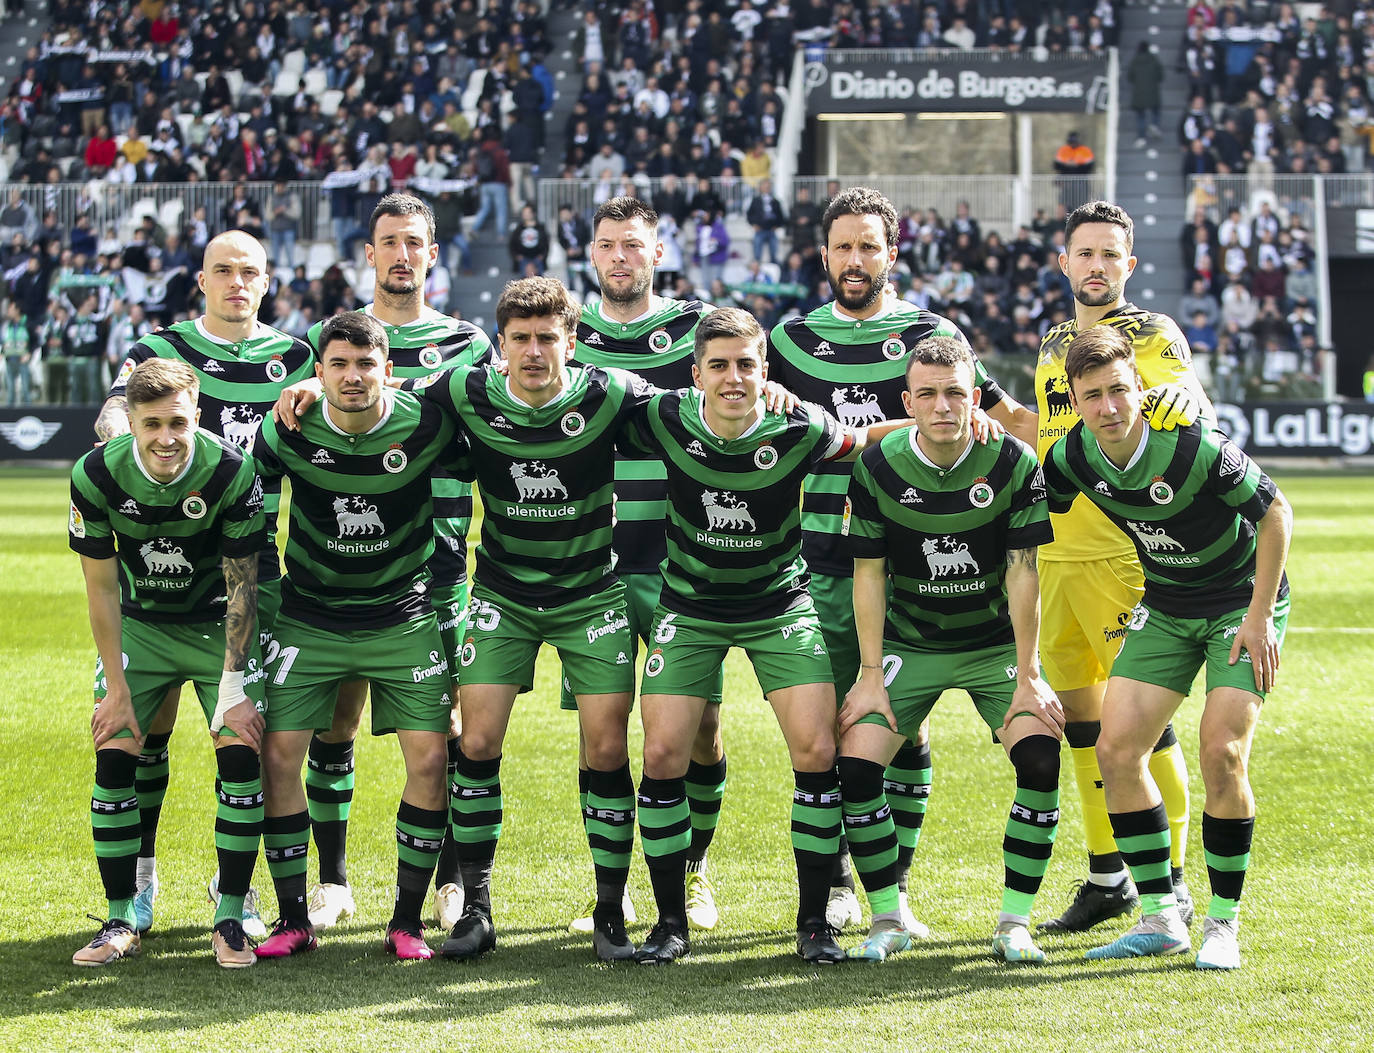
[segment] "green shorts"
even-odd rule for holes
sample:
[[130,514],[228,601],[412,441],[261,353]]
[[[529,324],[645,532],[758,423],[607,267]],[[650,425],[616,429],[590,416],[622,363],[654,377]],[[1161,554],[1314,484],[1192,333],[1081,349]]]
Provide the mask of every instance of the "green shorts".
[[328,630],[302,623],[284,615],[277,618],[273,643],[279,648],[268,668],[267,731],[319,730],[331,727],[339,684],[351,680],[368,680],[371,684],[371,725],[374,736],[401,730],[448,732],[451,706],[449,667],[442,650],[436,618],[432,610],[418,619],[381,629]]
[[640,694],[668,694],[707,698],[719,681],[720,666],[733,645],[745,650],[765,696],[782,689],[804,684],[832,682],[830,660],[814,606],[808,602],[779,617],[736,623],[700,619],[668,611],[661,605],[656,609]]
[[[181,623],[148,623],[125,617],[121,619],[121,647],[125,678],[128,684],[135,718],[145,733],[170,689],[192,681],[208,725],[217,705],[225,652],[224,622]],[[263,667],[258,649],[250,654],[245,672],[244,694],[261,712],[265,712]],[[99,706],[106,693],[106,679],[102,662],[97,658],[94,683],[95,705]],[[126,729],[114,737],[131,738],[133,733]],[[233,735],[232,730],[225,728],[223,734]]]
[[468,595],[467,580],[457,584],[437,587],[431,591],[432,604],[437,617],[443,652],[448,662],[451,681],[457,682],[460,667],[459,654],[467,621]]
[[[637,657],[639,641],[649,642],[655,611],[658,605],[663,582],[660,574],[627,574],[620,578],[626,589],[626,606],[632,634],[632,660]],[[569,711],[577,711],[576,695],[571,691],[566,675],[562,680],[560,696],[560,708]],[[720,705],[722,699],[724,673],[722,668],[707,700],[712,704]]]
[[[1129,630],[1112,670],[1112,675],[1131,679],[1187,695],[1199,668],[1206,665],[1206,691],[1221,687],[1233,687],[1264,697],[1264,692],[1256,691],[1251,656],[1245,651],[1234,666],[1229,664],[1229,656],[1235,634],[1247,611],[1243,608],[1213,618],[1180,618],[1162,613],[1141,603],[1133,611]],[[1276,604],[1274,623],[1280,646],[1284,639],[1290,608],[1289,598],[1285,597]]]
[[[961,689],[969,694],[980,716],[992,731],[995,740],[1011,703],[1016,686],[1017,660],[1015,644],[1009,644],[961,652],[918,650],[885,639],[883,660],[884,681],[899,732],[911,740],[945,689]],[[887,725],[880,715],[870,713],[858,722]]]
[[576,694],[632,693],[634,685],[634,638],[626,610],[626,589],[620,582],[599,593],[550,609],[540,610],[503,598],[479,583],[474,587],[460,659],[460,683],[516,685],[524,692],[533,688],[536,659],[541,644],[546,642],[557,650],[563,665],[565,684]]

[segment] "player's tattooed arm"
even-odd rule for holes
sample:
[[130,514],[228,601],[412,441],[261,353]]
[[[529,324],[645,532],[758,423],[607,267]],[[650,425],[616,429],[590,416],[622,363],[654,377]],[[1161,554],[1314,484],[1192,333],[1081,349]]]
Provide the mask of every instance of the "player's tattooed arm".
[[257,554],[253,553],[242,557],[223,557],[223,570],[227,593],[227,608],[225,624],[226,646],[226,671],[241,671],[245,669],[252,646],[257,639],[258,575]]
[[94,429],[101,442],[106,442],[119,435],[129,431],[127,411],[127,401],[125,395],[112,395],[106,401],[95,422]]
[[1007,565],[1009,569],[1013,568],[1022,567],[1029,571],[1032,575],[1038,575],[1037,552],[1037,546],[1023,549],[1012,549],[1007,552]]

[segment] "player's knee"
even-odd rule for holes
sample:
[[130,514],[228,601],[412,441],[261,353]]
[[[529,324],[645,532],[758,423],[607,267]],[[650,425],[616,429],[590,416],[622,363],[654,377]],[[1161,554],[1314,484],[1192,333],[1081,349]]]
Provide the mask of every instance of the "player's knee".
[[462,753],[472,760],[482,761],[494,759],[500,755],[503,743],[500,735],[493,733],[479,723],[471,722],[462,729]]
[[837,751],[836,743],[833,735],[818,731],[815,735],[802,742],[794,743],[791,748],[793,765],[796,770],[812,772],[827,770],[835,764]]
[[1247,763],[1246,752],[1239,741],[1226,737],[1208,738],[1201,745],[1200,766],[1204,781],[1210,787],[1221,787],[1233,784],[1247,777]]
[[299,783],[301,762],[283,736],[275,735],[267,735],[264,739],[260,761],[262,778],[265,790],[269,796],[280,792],[294,781]]
[[1131,741],[1109,734],[1105,729],[1099,736],[1095,749],[1098,765],[1104,779],[1111,781],[1142,771],[1146,763],[1148,754],[1142,754]]
[[670,779],[684,776],[688,766],[688,759],[680,748],[674,743],[646,738],[644,748],[643,770],[646,775],[658,779]]
[[261,769],[258,755],[247,745],[236,744],[218,748],[215,753],[218,775],[222,781],[240,783],[251,782],[259,777]]
[[921,723],[916,733],[910,740],[914,746],[924,746],[929,744],[930,740],[930,729],[929,720],[928,718]]
[[858,757],[844,755],[838,758],[837,765],[842,794],[847,802],[858,803],[875,799],[883,792],[884,767],[879,763]]
[[1050,735],[1029,735],[1015,744],[1009,752],[1009,756],[1014,766],[1018,787],[1047,792],[1057,789],[1060,771],[1060,743]]

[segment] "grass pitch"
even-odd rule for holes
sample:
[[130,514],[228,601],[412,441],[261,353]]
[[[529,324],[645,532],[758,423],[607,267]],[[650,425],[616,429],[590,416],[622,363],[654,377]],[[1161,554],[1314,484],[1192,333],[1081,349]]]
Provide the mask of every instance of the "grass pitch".
[[[213,869],[213,764],[198,708],[188,700],[172,743],[172,780],[161,820],[157,921],[140,957],[95,971],[69,965],[104,906],[91,847],[88,806],[93,767],[88,725],[93,657],[78,560],[65,546],[66,477],[60,473],[0,472],[0,684],[0,813],[11,833],[0,852],[0,1049],[638,1049],[868,1047],[947,1049],[1369,1049],[1374,991],[1367,967],[1374,930],[1374,846],[1367,802],[1374,793],[1363,674],[1372,667],[1374,484],[1356,473],[1278,476],[1296,511],[1293,615],[1277,689],[1266,706],[1251,765],[1261,815],[1244,900],[1244,969],[1236,974],[1199,974],[1187,958],[1088,964],[1081,953],[1126,927],[1116,923],[1082,936],[1045,939],[1046,967],[1007,967],[988,955],[1001,878],[1000,840],[1013,785],[1011,769],[962,694],[945,698],[934,712],[935,789],[912,877],[914,907],[934,938],[883,965],[806,969],[792,954],[794,890],[787,824],[791,782],[783,742],[745,662],[732,654],[723,720],[731,773],[711,863],[723,920],[715,932],[695,937],[689,961],[661,970],[597,965],[586,938],[567,935],[566,922],[591,891],[590,865],[577,814],[573,718],[557,710],[554,656],[546,656],[537,690],[519,701],[502,768],[507,817],[494,879],[498,950],[478,963],[396,963],[380,950],[394,876],[393,819],[402,776],[395,740],[360,738],[349,869],[360,911],[355,922],[326,934],[317,954],[232,973],[214,967],[204,886]],[[1059,912],[1084,865],[1077,801],[1065,762],[1064,822],[1034,920]],[[1188,877],[1203,913],[1208,889],[1199,838],[1203,793],[1196,762],[1197,695],[1175,720],[1194,775]],[[630,876],[642,939],[654,909],[640,858]],[[263,862],[254,876],[269,911],[275,901]],[[632,726],[632,759],[642,739]]]

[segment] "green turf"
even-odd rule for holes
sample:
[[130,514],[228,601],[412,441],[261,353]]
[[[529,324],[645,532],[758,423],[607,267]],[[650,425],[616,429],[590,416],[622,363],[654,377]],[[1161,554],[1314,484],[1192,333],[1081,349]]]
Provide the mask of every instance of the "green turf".
[[[574,726],[557,708],[551,659],[516,711],[503,769],[507,812],[494,893],[500,947],[478,964],[395,963],[380,951],[394,875],[393,819],[402,773],[393,739],[360,740],[349,864],[360,914],[311,956],[231,973],[216,969],[209,952],[205,882],[213,870],[211,757],[197,707],[186,705],[172,747],[172,779],[161,826],[157,923],[139,958],[97,971],[74,968],[69,957],[95,930],[84,914],[104,910],[89,835],[89,679],[93,660],[78,559],[64,548],[65,476],[18,471],[0,473],[0,618],[0,820],[11,833],[0,856],[0,1049],[610,1049],[869,1047],[949,1049],[1369,1049],[1374,896],[1367,671],[1374,666],[1370,624],[1374,484],[1357,474],[1279,477],[1297,511],[1292,624],[1277,690],[1267,705],[1251,768],[1261,815],[1244,901],[1244,969],[1238,974],[1198,974],[1187,957],[1137,963],[1086,963],[1081,954],[1100,934],[1044,940],[1050,963],[1038,969],[1000,965],[986,953],[1000,886],[1000,841],[1012,787],[1011,770],[962,695],[945,698],[934,715],[935,789],[912,880],[914,907],[935,933],[932,941],[883,965],[805,969],[792,955],[793,880],[786,819],[791,783],[781,738],[745,664],[732,656],[724,720],[731,775],[711,864],[723,917],[717,932],[696,938],[690,961],[663,970],[598,966],[585,939],[566,934],[566,921],[590,892],[590,868],[576,809]],[[1075,793],[1069,788],[1057,850],[1035,915],[1057,913],[1084,867]],[[1193,698],[1176,721],[1195,775],[1188,875],[1202,911],[1207,889],[1199,838],[1203,794],[1195,760],[1198,701]],[[642,862],[636,859],[631,886],[643,917],[653,913]],[[262,863],[255,882],[274,902]]]

